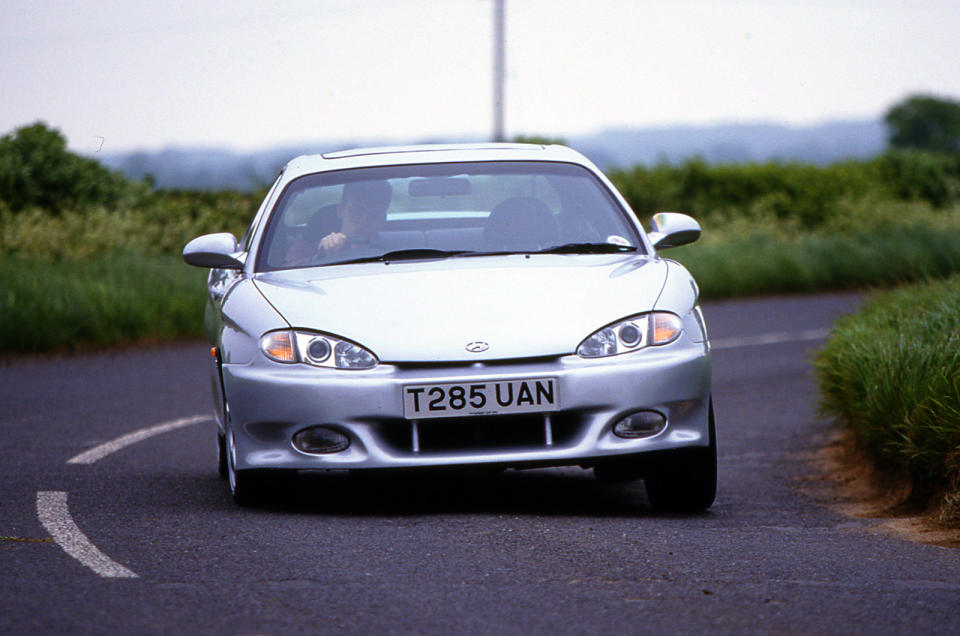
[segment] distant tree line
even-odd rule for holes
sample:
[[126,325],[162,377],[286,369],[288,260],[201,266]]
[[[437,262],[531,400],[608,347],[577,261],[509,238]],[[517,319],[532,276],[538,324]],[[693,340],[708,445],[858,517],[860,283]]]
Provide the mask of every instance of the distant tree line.
[[[638,214],[674,208],[705,217],[718,212],[742,215],[767,211],[779,217],[796,216],[807,226],[817,225],[840,198],[862,196],[869,191],[898,199],[926,201],[938,208],[960,201],[960,101],[928,95],[912,95],[890,108],[885,116],[891,151],[873,160],[843,162],[823,167],[800,163],[725,164],[711,165],[696,159],[677,165],[663,164],[612,172],[612,176]],[[55,215],[64,210],[78,211],[98,206],[106,209],[136,206],[159,207],[157,197],[169,197],[169,191],[154,191],[149,180],[132,180],[92,159],[68,151],[66,138],[58,131],[38,121],[0,137],[0,211],[16,213],[26,209],[41,209]],[[217,194],[179,193],[175,204],[183,206],[188,197],[190,209],[205,208]],[[519,136],[514,140],[535,143],[563,143],[562,139],[545,136]]]

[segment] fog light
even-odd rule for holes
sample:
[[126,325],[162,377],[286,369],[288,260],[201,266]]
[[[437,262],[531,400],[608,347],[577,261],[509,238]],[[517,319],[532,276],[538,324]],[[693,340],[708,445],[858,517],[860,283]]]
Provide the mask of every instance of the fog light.
[[666,427],[666,418],[660,413],[653,411],[638,411],[627,416],[620,420],[614,425],[613,430],[614,434],[622,438],[633,439],[646,437],[658,434]]
[[324,454],[340,452],[349,447],[350,439],[345,434],[330,428],[319,426],[314,426],[302,430],[296,433],[292,439],[294,445],[300,452],[315,454]]

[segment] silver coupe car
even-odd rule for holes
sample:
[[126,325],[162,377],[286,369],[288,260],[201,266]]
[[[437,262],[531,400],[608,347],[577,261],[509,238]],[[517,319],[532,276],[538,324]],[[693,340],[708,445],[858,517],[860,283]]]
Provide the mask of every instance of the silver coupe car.
[[711,355],[695,281],[684,267],[657,252],[696,240],[701,229],[694,219],[678,213],[654,214],[648,234],[610,181],[586,158],[567,147],[524,144],[472,144],[363,149],[294,158],[280,173],[240,242],[228,232],[197,237],[182,250],[187,264],[210,268],[204,329],[212,345],[211,372],[222,471],[238,504],[268,496],[272,477],[302,470],[404,470],[433,467],[524,468],[577,465],[609,480],[644,479],[649,502],[658,509],[701,511],[713,504],[716,490],[716,433],[711,396]]

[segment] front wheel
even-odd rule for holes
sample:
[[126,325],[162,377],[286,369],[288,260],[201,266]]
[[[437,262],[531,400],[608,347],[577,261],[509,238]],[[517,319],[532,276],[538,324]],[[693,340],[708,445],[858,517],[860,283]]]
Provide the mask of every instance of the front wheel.
[[681,512],[703,512],[714,503],[717,487],[717,447],[715,417],[711,399],[709,414],[709,443],[707,447],[681,449],[661,457],[656,466],[644,478],[649,502],[657,509]]
[[228,465],[225,435],[218,433],[217,434],[217,446],[218,468],[218,472],[221,478],[227,479],[229,470]]

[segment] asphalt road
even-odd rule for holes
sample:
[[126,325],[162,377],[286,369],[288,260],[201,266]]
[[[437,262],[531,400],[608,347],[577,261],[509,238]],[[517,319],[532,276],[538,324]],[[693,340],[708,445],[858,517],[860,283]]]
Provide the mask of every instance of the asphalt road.
[[[960,633],[960,550],[910,543],[879,533],[870,520],[847,519],[820,505],[801,488],[814,470],[812,458],[830,426],[816,415],[816,394],[809,359],[823,328],[858,304],[856,295],[805,297],[712,303],[704,307],[714,344],[714,388],[720,443],[720,493],[713,509],[702,515],[668,515],[649,509],[641,485],[603,485],[579,469],[526,471],[484,476],[348,480],[339,476],[303,476],[285,499],[268,508],[237,509],[215,470],[213,423],[181,420],[211,411],[201,343],[75,357],[12,361],[0,367],[0,475],[0,633],[190,633],[267,634],[341,632],[464,633]],[[126,446],[89,464],[66,463],[83,451],[146,427],[173,423],[172,429]]]

